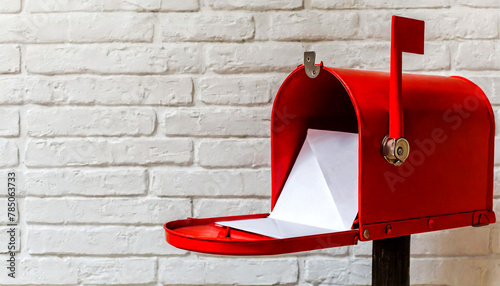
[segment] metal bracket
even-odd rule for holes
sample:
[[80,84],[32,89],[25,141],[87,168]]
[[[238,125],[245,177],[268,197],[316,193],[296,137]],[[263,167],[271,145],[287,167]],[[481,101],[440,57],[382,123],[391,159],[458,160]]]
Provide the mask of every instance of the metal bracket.
[[410,147],[408,141],[404,138],[395,139],[388,136],[390,135],[386,135],[383,140],[382,145],[382,153],[385,159],[390,163],[396,166],[400,166],[408,157],[410,152]]
[[488,225],[490,224],[490,219],[488,215],[488,211],[475,211],[473,215],[473,221],[472,226],[476,227]]
[[315,78],[319,75],[321,67],[321,65],[315,65],[316,53],[313,51],[308,51],[304,52],[304,65],[306,74],[311,78]]

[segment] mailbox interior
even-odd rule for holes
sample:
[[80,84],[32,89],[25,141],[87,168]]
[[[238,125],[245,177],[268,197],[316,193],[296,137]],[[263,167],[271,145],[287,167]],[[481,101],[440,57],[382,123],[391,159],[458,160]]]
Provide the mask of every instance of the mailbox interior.
[[[297,68],[285,81],[280,89],[274,104],[271,123],[272,137],[272,160],[273,178],[272,207],[274,207],[284,183],[296,159],[306,137],[308,129],[316,129],[358,133],[358,122],[355,110],[348,93],[340,81],[332,74],[325,71],[312,81],[308,78],[303,68]],[[359,231],[355,222],[352,230],[300,237],[283,239],[277,239],[216,225],[215,222],[266,217],[269,214],[257,214],[240,216],[199,219],[189,219],[171,222],[165,225],[168,242],[177,247],[207,253],[231,255],[263,255],[287,253],[356,244],[359,237]]]
[[287,78],[280,89],[276,98],[273,109],[271,134],[272,154],[272,209],[278,198],[306,137],[308,129],[314,129],[358,133],[358,121],[356,111],[349,94],[339,79],[333,73],[323,70],[315,79],[310,79],[302,68],[299,68]]

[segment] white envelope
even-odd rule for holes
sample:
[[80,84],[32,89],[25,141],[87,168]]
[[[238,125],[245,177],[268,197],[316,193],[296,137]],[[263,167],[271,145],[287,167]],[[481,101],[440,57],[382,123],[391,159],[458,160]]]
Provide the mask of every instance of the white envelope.
[[350,230],[358,211],[358,134],[354,133],[309,129],[304,143],[273,210],[267,218],[233,221],[217,222],[217,224],[234,228],[275,238],[288,238]]

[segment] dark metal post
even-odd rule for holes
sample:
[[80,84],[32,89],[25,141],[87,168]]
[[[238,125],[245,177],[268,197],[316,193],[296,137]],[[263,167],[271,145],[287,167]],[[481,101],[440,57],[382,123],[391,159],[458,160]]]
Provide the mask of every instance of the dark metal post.
[[372,286],[390,286],[395,285],[399,286],[410,285],[410,236],[405,236],[373,241],[372,266]]

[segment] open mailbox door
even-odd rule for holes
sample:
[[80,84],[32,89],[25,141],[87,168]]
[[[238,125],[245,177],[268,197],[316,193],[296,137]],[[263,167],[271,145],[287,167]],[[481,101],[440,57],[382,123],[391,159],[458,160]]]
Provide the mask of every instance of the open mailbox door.
[[357,231],[350,230],[357,215],[358,195],[357,175],[358,135],[353,133],[309,129],[305,140],[285,183],[271,214],[209,219],[193,219],[167,224],[167,240],[172,244],[179,247],[209,253],[240,255],[275,254],[352,244],[356,242]]
[[[233,255],[266,255],[287,253],[356,244],[359,237],[356,220],[358,209],[358,144],[359,140],[357,122],[353,106],[346,91],[338,80],[328,83],[329,79],[326,75],[313,79],[306,75],[304,66],[300,66],[290,75],[281,88],[276,99],[272,119],[272,157],[273,189],[272,214],[264,214],[203,219],[189,219],[167,223],[165,226],[167,241],[176,247],[207,253]],[[305,105],[299,101],[294,102],[294,98],[305,98],[309,103]],[[327,85],[318,84],[318,81]]]

